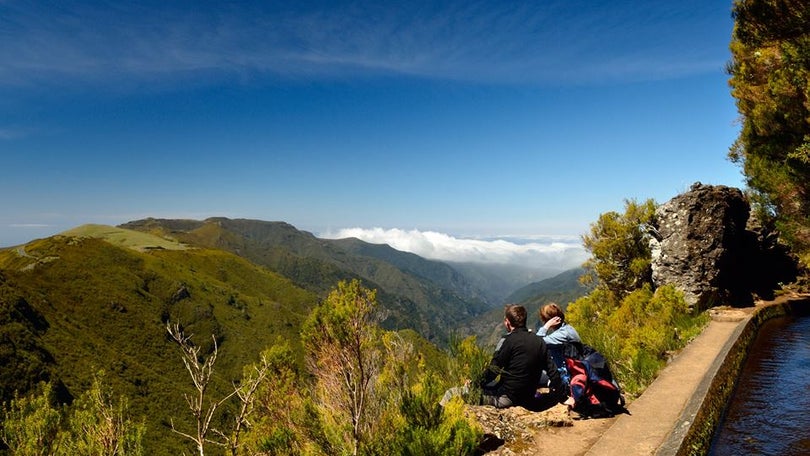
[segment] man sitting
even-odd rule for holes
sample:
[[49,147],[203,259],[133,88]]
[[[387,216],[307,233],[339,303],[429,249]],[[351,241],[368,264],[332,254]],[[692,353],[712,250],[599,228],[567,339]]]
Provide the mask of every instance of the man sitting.
[[537,409],[536,393],[541,374],[544,370],[549,373],[550,389],[555,396],[565,398],[565,393],[556,366],[550,355],[542,338],[529,331],[526,326],[527,312],[523,306],[509,304],[505,309],[504,324],[508,332],[498,343],[489,366],[483,376],[483,404],[503,408],[517,405],[532,409]]

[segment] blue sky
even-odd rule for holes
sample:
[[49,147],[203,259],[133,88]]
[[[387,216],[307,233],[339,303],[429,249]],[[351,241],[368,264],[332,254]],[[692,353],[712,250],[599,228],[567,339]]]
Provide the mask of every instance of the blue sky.
[[[624,198],[669,200],[696,181],[742,187],[741,171],[725,157],[737,134],[736,111],[724,71],[732,25],[730,1],[583,1],[241,2],[109,2],[0,0],[0,216],[0,246],[14,245],[87,223],[117,224],[145,217],[202,219],[211,216],[283,221],[326,238],[350,233],[377,242],[414,237],[430,244],[428,232],[458,243],[506,238],[517,248],[534,239],[545,249],[561,238],[568,252],[601,212],[622,209]],[[476,247],[486,257],[486,245]]]

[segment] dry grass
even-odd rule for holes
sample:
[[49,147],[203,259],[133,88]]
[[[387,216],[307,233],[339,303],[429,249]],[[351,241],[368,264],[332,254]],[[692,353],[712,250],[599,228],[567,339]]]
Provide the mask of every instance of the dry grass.
[[99,238],[117,246],[124,247],[138,251],[144,251],[157,249],[172,250],[188,250],[190,247],[175,240],[157,236],[152,234],[105,225],[95,224],[86,224],[61,233],[65,236]]

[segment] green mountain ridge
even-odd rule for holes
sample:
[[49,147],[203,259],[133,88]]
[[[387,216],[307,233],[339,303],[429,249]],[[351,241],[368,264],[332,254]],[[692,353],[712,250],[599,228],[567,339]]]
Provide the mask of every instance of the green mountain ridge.
[[478,300],[484,303],[489,302],[485,292],[479,289],[453,267],[443,262],[427,260],[422,257],[412,253],[399,251],[386,244],[373,244],[362,241],[356,238],[336,239],[333,242],[345,250],[356,255],[378,259],[394,266],[403,271],[428,280],[442,287],[455,292],[462,296]]
[[542,301],[554,301],[563,306],[579,297],[583,296],[589,293],[592,289],[579,283],[579,278],[586,273],[584,268],[579,267],[564,271],[554,276],[540,281],[529,284],[511,293],[507,298],[507,302],[519,303],[529,307],[538,307],[546,303]]

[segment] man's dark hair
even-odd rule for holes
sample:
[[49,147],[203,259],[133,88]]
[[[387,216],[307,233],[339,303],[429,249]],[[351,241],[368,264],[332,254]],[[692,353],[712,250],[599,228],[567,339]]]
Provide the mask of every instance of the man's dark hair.
[[518,305],[507,305],[505,308],[505,317],[513,328],[525,328],[527,315],[526,309],[522,306]]

